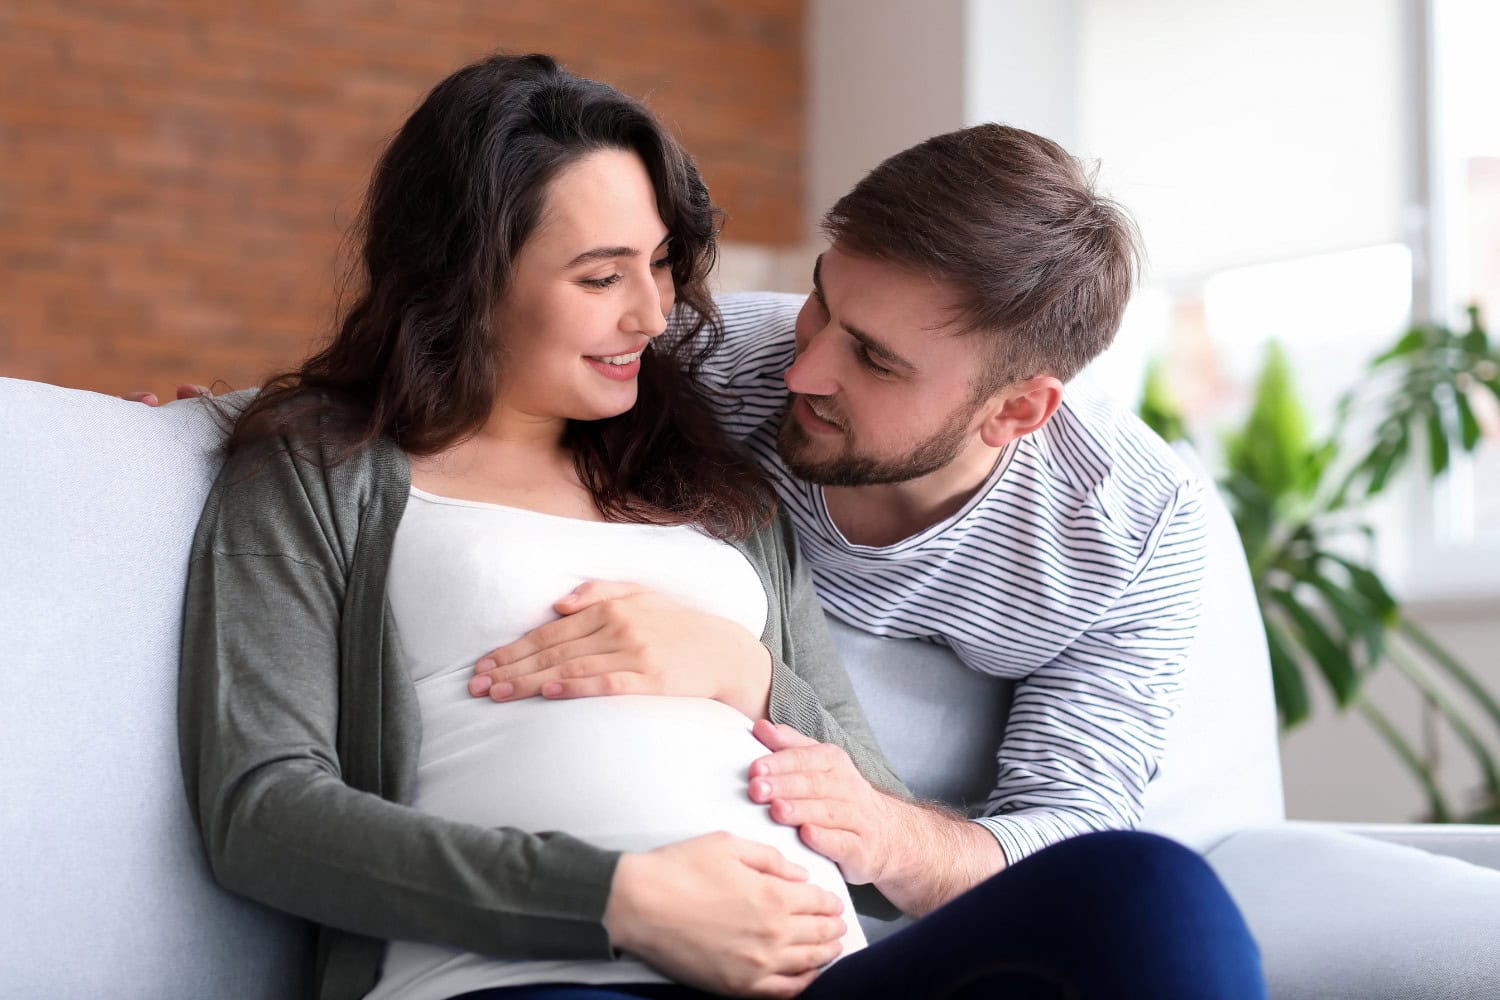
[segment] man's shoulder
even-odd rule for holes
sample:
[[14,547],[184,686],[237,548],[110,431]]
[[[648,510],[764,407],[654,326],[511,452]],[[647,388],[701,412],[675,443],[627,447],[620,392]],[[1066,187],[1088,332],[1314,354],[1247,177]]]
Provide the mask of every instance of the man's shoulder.
[[738,315],[758,316],[767,313],[794,319],[806,298],[804,294],[766,291],[741,291],[716,294],[714,298],[715,304],[726,314],[732,310]]
[[1044,428],[1022,441],[1022,450],[1033,467],[1035,489],[1047,493],[1052,516],[1083,517],[1111,535],[1140,542],[1156,532],[1163,518],[1175,517],[1183,508],[1195,506],[1205,487],[1201,474],[1129,409],[1089,382],[1077,380],[1067,388],[1063,404]]
[[787,293],[751,291],[716,295],[714,301],[722,317],[727,345],[732,345],[750,342],[778,342],[791,343],[795,328],[797,315],[806,297]]

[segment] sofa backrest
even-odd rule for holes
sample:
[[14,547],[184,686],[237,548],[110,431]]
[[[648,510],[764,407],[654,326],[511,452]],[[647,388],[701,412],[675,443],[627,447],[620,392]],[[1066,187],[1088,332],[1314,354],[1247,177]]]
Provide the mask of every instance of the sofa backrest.
[[183,794],[176,740],[176,680],[182,599],[191,537],[214,472],[219,431],[201,403],[180,403],[156,409],[101,395],[0,378],[0,805],[0,895],[7,919],[0,940],[0,997],[245,998],[280,1000],[300,994],[308,959],[306,925],[221,891],[213,881]]

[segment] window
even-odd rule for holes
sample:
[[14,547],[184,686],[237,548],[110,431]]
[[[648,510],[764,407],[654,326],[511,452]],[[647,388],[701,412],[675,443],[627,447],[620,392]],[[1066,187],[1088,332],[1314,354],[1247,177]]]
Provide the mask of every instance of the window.
[[[1466,305],[1478,304],[1494,339],[1500,315],[1500,115],[1495,114],[1492,47],[1500,32],[1500,5],[1490,0],[1426,0],[1429,30],[1426,45],[1428,202],[1427,266],[1424,291],[1435,316],[1460,324]],[[1451,474],[1418,506],[1420,523],[1410,568],[1410,589],[1415,597],[1500,597],[1500,414],[1491,409],[1480,413],[1487,432],[1473,456],[1456,460]]]

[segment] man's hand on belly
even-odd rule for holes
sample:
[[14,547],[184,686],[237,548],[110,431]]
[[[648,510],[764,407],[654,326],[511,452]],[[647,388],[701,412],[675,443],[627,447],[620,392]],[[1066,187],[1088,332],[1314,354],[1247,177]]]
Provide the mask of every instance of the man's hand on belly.
[[792,728],[763,720],[756,722],[752,733],[773,752],[751,764],[749,794],[753,801],[767,805],[774,821],[797,828],[803,844],[838,864],[847,883],[872,883],[896,906],[910,915],[923,916],[1005,868],[1005,856],[994,837],[982,828],[938,806],[901,800],[876,789],[859,773],[843,748],[814,741]]
[[892,841],[898,834],[890,804],[898,801],[878,791],[861,775],[846,752],[835,745],[818,743],[790,727],[760,720],[751,732],[774,753],[753,762],[750,769],[749,795],[752,801],[768,806],[772,818],[779,823],[797,828],[804,844],[838,864],[846,881],[854,885],[880,881],[893,852]]
[[648,589],[629,583],[589,581],[553,605],[561,617],[482,657],[468,688],[473,696],[507,702],[535,696],[557,699],[624,694],[646,694],[711,698],[733,707],[753,720],[766,717],[772,670],[770,651],[743,627],[726,618],[688,608]]
[[636,956],[678,982],[731,996],[792,997],[804,990],[822,967],[839,956],[846,926],[840,916],[844,904],[836,895],[808,882],[808,873],[768,845],[716,832],[647,852],[623,854],[616,870],[603,920],[614,947]]

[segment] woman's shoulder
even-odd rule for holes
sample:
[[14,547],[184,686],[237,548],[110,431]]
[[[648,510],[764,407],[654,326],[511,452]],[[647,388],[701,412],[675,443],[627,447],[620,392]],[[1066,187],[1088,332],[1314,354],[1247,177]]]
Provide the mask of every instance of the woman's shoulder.
[[764,566],[773,579],[794,565],[798,555],[798,546],[794,526],[783,505],[777,504],[774,509],[750,535],[734,543],[748,557]]
[[331,413],[326,399],[310,391],[276,400],[257,418],[252,410],[241,409],[236,419],[242,422],[247,414],[259,422],[248,431],[238,421],[208,503],[217,518],[258,520],[305,511],[330,524],[357,521],[366,510],[404,495],[410,483],[409,465],[403,451],[385,435],[362,443],[341,427],[337,414]]

